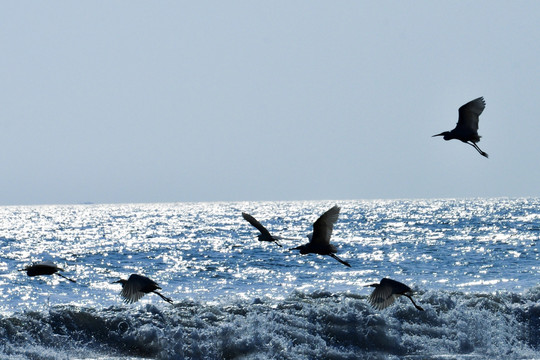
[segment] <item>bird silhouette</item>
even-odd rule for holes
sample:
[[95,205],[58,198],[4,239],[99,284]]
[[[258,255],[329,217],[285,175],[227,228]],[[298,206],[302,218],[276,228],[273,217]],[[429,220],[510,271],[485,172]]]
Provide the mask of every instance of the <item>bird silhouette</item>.
[[481,136],[478,135],[478,131],[479,117],[482,113],[485,107],[485,102],[483,97],[480,97],[465,104],[459,108],[458,115],[458,121],[456,126],[453,130],[434,135],[431,137],[442,136],[446,140],[457,139],[472,146],[484,157],[488,158],[488,154],[481,150],[476,143],[480,141]]
[[242,215],[244,219],[257,229],[258,229],[260,233],[258,236],[258,240],[261,241],[273,242],[279,246],[282,247],[282,246],[278,241],[278,240],[282,240],[283,238],[279,236],[275,236],[271,235],[269,231],[258,221],[252,216],[250,214],[242,212]]
[[423,311],[424,309],[416,304],[412,298],[412,290],[406,285],[398,281],[386,278],[383,278],[379,283],[371,284],[365,286],[375,287],[375,289],[370,296],[369,299],[370,304],[377,309],[380,310],[384,309],[394,303],[396,298],[401,295],[409,298],[413,304],[418,310]]
[[76,281],[65,276],[58,271],[63,271],[65,270],[59,267],[51,261],[45,261],[41,262],[35,262],[27,266],[23,269],[18,270],[21,271],[26,271],[27,275],[31,277],[35,276],[46,275],[50,275],[55,274],[65,279],[75,283]]
[[299,250],[301,254],[306,254],[313,253],[321,255],[327,255],[335,259],[344,265],[351,267],[349,263],[341,259],[336,255],[337,249],[334,245],[330,244],[330,238],[333,230],[333,226],[339,217],[340,208],[336,205],[327,211],[317,219],[313,225],[313,233],[308,235],[309,243],[290,249],[291,250]]
[[155,290],[160,290],[161,288],[156,282],[145,276],[140,275],[136,274],[131,274],[127,280],[123,279],[117,280],[112,283],[120,283],[122,286],[121,296],[124,298],[124,302],[129,303],[135,303],[146,294],[151,292],[157,294],[164,300],[172,304],[172,300],[166,297],[157,291]]

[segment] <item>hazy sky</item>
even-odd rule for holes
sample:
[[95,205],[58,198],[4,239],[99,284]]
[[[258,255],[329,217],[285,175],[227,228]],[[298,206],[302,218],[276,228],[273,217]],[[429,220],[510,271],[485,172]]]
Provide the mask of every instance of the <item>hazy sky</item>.
[[[106,1],[2,2],[0,9],[0,205],[32,204],[260,200],[292,200],[520,196],[540,196],[540,1],[286,1]],[[480,147],[491,156],[486,160],[469,145],[430,136],[455,127],[458,106],[483,95],[488,105],[480,118]]]

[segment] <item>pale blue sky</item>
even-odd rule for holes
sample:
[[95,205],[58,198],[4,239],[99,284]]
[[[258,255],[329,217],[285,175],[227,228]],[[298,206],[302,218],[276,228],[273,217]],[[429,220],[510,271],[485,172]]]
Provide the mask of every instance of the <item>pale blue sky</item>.
[[[540,196],[540,25],[540,2],[534,1],[416,1],[411,2],[311,1],[107,1],[3,2],[0,7],[0,161],[0,205],[31,204],[262,200],[291,200],[518,196]],[[447,142],[430,136],[455,127],[458,106],[483,95],[488,105],[480,118],[480,147],[491,156],[486,160],[471,147],[456,140]]]

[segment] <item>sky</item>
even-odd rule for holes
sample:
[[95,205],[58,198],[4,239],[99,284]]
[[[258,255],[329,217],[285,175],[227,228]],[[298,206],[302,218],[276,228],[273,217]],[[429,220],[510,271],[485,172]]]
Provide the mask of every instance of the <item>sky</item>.
[[[320,200],[540,196],[540,25],[540,1],[481,1],[284,1],[182,1],[2,2],[0,8],[0,205],[225,201]],[[490,154],[489,160],[479,155],[470,145],[431,136],[454,128],[459,106],[482,95],[487,105],[480,119],[480,148]]]

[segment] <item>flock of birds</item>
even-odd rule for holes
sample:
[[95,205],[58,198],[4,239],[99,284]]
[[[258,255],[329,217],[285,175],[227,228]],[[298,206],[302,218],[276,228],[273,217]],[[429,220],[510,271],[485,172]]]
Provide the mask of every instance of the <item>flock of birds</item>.
[[[334,225],[338,219],[340,208],[336,205],[331,208],[321,215],[313,224],[313,232],[307,235],[309,243],[293,248],[289,250],[299,250],[301,254],[311,254],[328,255],[348,267],[352,266],[337,256],[337,248],[330,241]],[[409,298],[418,310],[424,310],[412,300],[412,290],[406,285],[395,280],[384,278],[377,284],[365,285],[376,288],[369,297],[369,302],[377,309],[381,310],[393,304],[396,298],[401,295]],[[146,294],[155,293],[168,303],[174,303],[171,299],[157,291],[162,289],[156,282],[145,276],[137,274],[131,274],[128,279],[120,279],[114,282],[122,285],[121,295],[126,303],[135,303]],[[29,265],[18,271],[26,271],[28,276],[51,275],[55,274],[72,282],[76,281],[61,274],[64,270],[51,261],[43,261]],[[272,242],[282,247],[279,241],[284,239],[283,237],[272,235],[269,230],[251,215],[243,212],[241,216],[259,231],[258,240],[264,242]]]
[[[324,213],[317,219],[313,225],[313,232],[307,235],[309,243],[293,248],[289,250],[299,250],[301,255],[312,253],[322,255],[328,255],[347,267],[352,267],[349,263],[343,260],[336,255],[337,249],[334,245],[330,243],[330,239],[333,229],[333,227],[339,216],[340,208],[336,205]],[[411,288],[404,284],[395,280],[384,278],[379,283],[371,284],[367,286],[376,288],[369,297],[370,304],[377,309],[381,310],[393,304],[398,296],[404,296],[410,299],[414,306],[419,310],[424,310],[413,301]],[[282,246],[278,241],[285,238],[272,235],[263,225],[252,216],[246,213],[242,213],[243,218],[247,221],[259,231],[258,240],[260,241],[273,242],[280,246]]]
[[[351,267],[351,265],[337,256],[337,248],[329,242],[334,227],[339,215],[340,208],[336,205],[321,215],[313,224],[313,232],[307,236],[310,241],[306,244],[289,249],[298,250],[302,255],[311,253],[330,256],[347,267]],[[432,136],[443,136],[444,140],[457,139],[472,146],[483,156],[487,158],[488,154],[481,150],[477,144],[480,140],[478,133],[479,118],[485,107],[485,102],[482,96],[461,106],[458,111],[459,115],[457,125],[453,130],[440,133]],[[416,304],[412,296],[412,291],[410,287],[395,280],[384,278],[378,283],[367,285],[375,288],[368,299],[371,305],[378,310],[382,310],[393,304],[398,296],[405,296],[410,300],[416,309],[423,311],[423,308]],[[155,293],[168,303],[174,302],[158,292],[161,288],[156,282],[145,276],[137,274],[131,274],[128,279],[120,279],[114,282],[122,285],[121,295],[126,303],[136,303],[144,294]],[[77,282],[59,272],[64,270],[49,260],[32,264],[19,271],[26,271],[28,276],[50,275],[56,274],[72,282]],[[280,241],[286,238],[273,235],[257,220],[249,214],[243,212],[241,216],[259,231],[258,240],[265,242],[272,242],[281,247]]]

